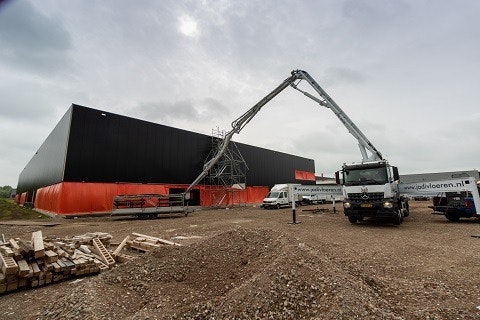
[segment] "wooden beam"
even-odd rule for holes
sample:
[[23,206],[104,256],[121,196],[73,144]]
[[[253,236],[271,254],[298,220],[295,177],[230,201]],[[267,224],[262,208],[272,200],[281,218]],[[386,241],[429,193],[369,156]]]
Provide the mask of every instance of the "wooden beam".
[[34,251],[34,256],[36,259],[39,258],[43,257],[45,254],[45,250],[43,242],[43,238],[41,230],[37,231],[32,233],[32,240],[31,240]]
[[130,237],[131,236],[127,235],[120,244],[114,251],[112,255],[114,256],[112,257],[115,257],[120,254],[120,253],[123,249],[127,242],[130,238]]
[[137,233],[133,233],[131,234],[138,237],[142,237],[148,239],[154,240],[164,244],[179,246],[183,246],[181,244],[170,241],[163,239],[158,238],[146,235]]

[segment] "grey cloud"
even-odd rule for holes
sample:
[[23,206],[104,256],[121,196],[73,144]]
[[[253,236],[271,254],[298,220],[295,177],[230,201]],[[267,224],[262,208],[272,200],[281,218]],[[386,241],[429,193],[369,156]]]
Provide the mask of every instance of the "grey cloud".
[[212,98],[206,98],[200,103],[195,103],[189,100],[178,101],[173,103],[169,102],[153,102],[140,104],[138,108],[138,113],[143,117],[149,121],[158,122],[165,124],[172,124],[176,121],[189,121],[193,122],[200,121],[211,121],[215,119],[220,119],[229,114],[228,108],[218,101]]
[[49,17],[41,13],[30,3],[26,1],[14,1],[6,4],[0,12],[0,57],[9,64],[13,64],[12,69],[19,67],[26,70],[35,70],[42,73],[55,73],[67,67],[68,57],[68,51],[71,47],[71,40],[67,31],[59,19]]
[[189,120],[193,121],[198,120],[199,114],[190,101],[182,101],[178,102],[171,103],[167,102],[156,102],[144,103],[138,106],[138,113],[143,117],[150,121],[159,121],[167,124],[176,119]]
[[[7,84],[0,86],[0,95],[1,99],[0,116],[1,118],[13,120],[19,123],[22,122],[29,121],[42,122],[56,115],[54,106],[50,105],[49,98],[47,92],[43,92],[42,89],[31,83],[20,82],[22,83]],[[47,90],[44,87],[43,90]]]
[[332,67],[334,68],[329,68],[325,69],[325,75],[324,80],[325,84],[330,85],[334,85],[348,83],[360,83],[365,82],[366,78],[362,73],[357,71],[350,68],[336,67]]
[[345,17],[365,26],[374,26],[378,27],[379,22],[386,22],[391,23],[393,18],[394,19],[398,18],[410,11],[409,5],[403,1],[394,1],[372,0],[346,0],[343,5],[342,12]]

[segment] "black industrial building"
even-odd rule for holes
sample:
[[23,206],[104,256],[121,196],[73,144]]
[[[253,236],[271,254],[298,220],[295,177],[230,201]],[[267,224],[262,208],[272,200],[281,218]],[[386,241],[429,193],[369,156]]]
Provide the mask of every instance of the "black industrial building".
[[[59,122],[20,174],[17,189],[17,195],[23,195],[23,201],[34,202],[36,191],[42,188],[65,182],[88,183],[98,183],[173,184],[177,185],[190,184],[202,170],[205,161],[212,148],[212,136],[205,135],[132,118],[73,104]],[[295,182],[314,183],[314,181],[299,181],[296,172],[314,173],[314,160],[239,143],[235,143],[248,166],[246,177],[246,186],[265,186],[270,187],[277,183]]]

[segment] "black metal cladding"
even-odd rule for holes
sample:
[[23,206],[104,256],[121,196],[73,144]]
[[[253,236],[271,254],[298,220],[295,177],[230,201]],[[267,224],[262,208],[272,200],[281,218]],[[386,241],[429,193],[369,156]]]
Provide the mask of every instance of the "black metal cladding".
[[17,190],[17,194],[28,192],[27,201],[32,201],[33,193],[40,187],[51,185],[63,181],[63,177],[70,126],[73,107],[71,107],[65,114],[37,151],[21,173],[20,172]]
[[[205,135],[106,112],[77,105],[73,105],[41,147],[39,151],[43,149],[54,150],[49,154],[35,155],[21,174],[17,189],[19,194],[33,187],[38,188],[62,181],[79,182],[118,182],[188,184],[192,182],[202,170],[204,162],[212,147],[211,137]],[[314,172],[314,164],[313,160],[239,143],[236,144],[248,166],[247,175],[247,185],[272,186],[277,183],[295,182],[295,170]],[[65,147],[68,140],[68,149]]]

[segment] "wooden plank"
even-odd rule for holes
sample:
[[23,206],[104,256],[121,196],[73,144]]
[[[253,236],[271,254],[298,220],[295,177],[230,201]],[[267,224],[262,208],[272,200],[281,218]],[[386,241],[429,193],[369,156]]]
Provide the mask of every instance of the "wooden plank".
[[42,273],[41,272],[37,262],[32,262],[31,265],[33,272],[33,276],[37,277],[38,276]]
[[139,237],[147,238],[150,239],[155,240],[161,243],[170,245],[181,246],[181,244],[170,241],[163,239],[158,238],[146,235],[137,233],[132,233],[132,235]]
[[33,246],[25,241],[21,240],[16,241],[19,245],[21,249],[20,253],[26,257],[34,257],[34,251]]
[[20,247],[15,239],[9,239],[10,246],[14,249],[15,249],[19,251],[20,251]]
[[45,254],[45,250],[43,242],[43,238],[41,230],[40,230],[32,233],[32,240],[31,240],[34,251],[34,257],[36,258],[40,258],[44,256]]
[[131,236],[127,235],[120,244],[114,251],[112,255],[115,257],[120,254],[120,253],[123,249],[127,242],[130,238],[130,237]]
[[150,249],[142,247],[134,243],[132,242],[134,241],[127,241],[127,244],[130,249],[132,249],[144,252],[149,252],[150,250]]
[[46,277],[46,275],[42,272],[41,272],[38,277],[39,285],[40,286],[41,286],[45,285]]
[[151,250],[156,249],[154,248],[159,248],[162,246],[159,244],[155,244],[148,242],[137,241],[135,238],[132,242],[132,244]]
[[61,248],[57,248],[56,252],[58,256],[62,257],[66,257],[70,255],[67,252]]
[[6,291],[12,291],[17,290],[18,286],[18,282],[17,281],[13,282],[7,283],[6,287]]
[[47,250],[46,252],[45,250],[45,261],[48,263],[56,262],[58,259],[58,254],[51,250]]
[[28,280],[27,278],[18,278],[18,287],[23,287],[27,286]]
[[75,264],[68,259],[66,258],[62,258],[62,262],[64,263],[67,268],[68,269],[70,270],[75,268]]
[[61,272],[61,268],[57,262],[53,262],[52,264],[54,272],[57,273]]
[[66,269],[66,265],[62,262],[63,261],[59,259],[55,262],[59,265],[60,269],[60,271],[65,271]]
[[27,260],[22,259],[22,260],[17,261],[18,267],[18,274],[20,277],[24,277],[28,275],[30,271],[28,264],[26,261]]

